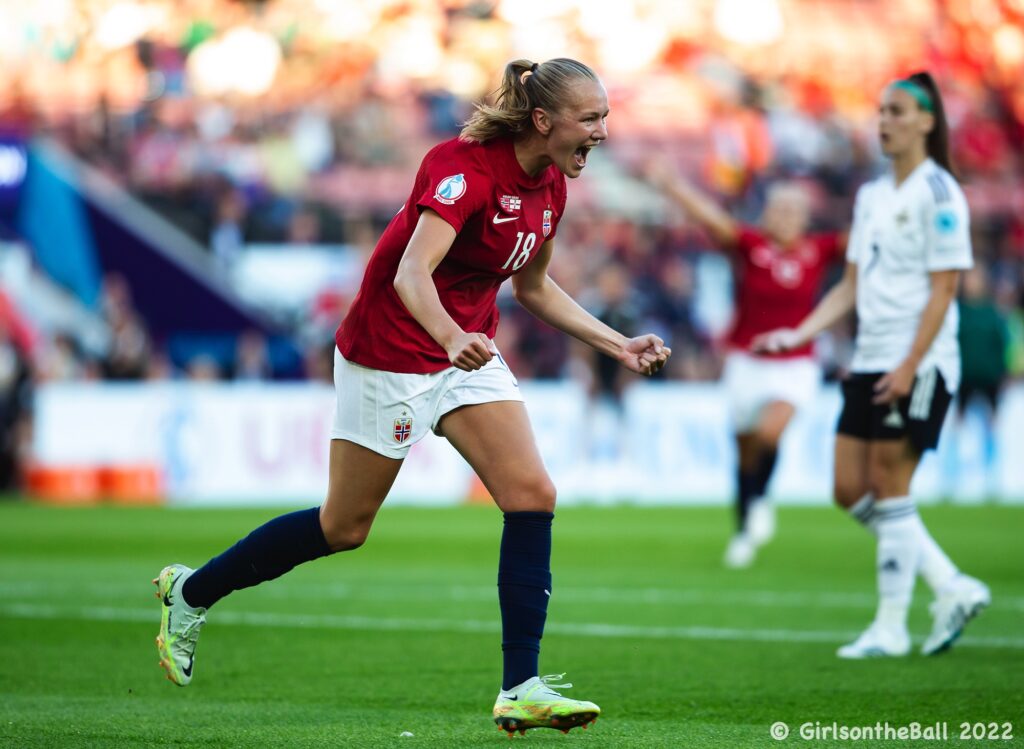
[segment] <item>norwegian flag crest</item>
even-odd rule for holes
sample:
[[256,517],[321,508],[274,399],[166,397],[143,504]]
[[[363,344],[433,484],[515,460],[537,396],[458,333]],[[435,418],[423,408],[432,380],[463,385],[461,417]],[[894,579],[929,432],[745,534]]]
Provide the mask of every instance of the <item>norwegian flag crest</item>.
[[507,195],[502,195],[499,202],[503,210],[507,212],[513,212],[521,209],[521,198],[517,196]]
[[550,234],[552,226],[552,218],[553,212],[550,210],[544,210],[543,215],[542,228],[543,236],[546,237]]
[[394,422],[394,429],[393,433],[395,441],[399,443],[403,443],[411,437],[413,418],[396,418]]

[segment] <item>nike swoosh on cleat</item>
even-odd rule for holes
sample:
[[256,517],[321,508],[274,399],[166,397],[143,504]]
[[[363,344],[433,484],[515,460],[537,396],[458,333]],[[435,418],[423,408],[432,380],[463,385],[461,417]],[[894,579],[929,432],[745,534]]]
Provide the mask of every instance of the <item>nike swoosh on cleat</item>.
[[189,662],[187,666],[182,668],[182,673],[187,677],[191,677],[194,659],[194,653],[190,658]]
[[512,701],[517,701],[518,699],[518,695],[514,696],[506,697],[507,700]]
[[506,223],[506,222],[518,220],[519,216],[504,217],[500,217],[500,214],[496,213],[493,218],[493,223],[496,224]]

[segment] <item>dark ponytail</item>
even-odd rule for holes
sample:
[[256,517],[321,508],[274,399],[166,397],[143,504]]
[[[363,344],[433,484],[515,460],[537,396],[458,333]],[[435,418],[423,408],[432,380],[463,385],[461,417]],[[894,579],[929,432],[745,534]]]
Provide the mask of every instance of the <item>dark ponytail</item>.
[[935,125],[927,136],[926,145],[927,155],[957,179],[956,173],[953,167],[950,155],[950,138],[949,127],[939,90],[932,76],[927,71],[921,71],[911,75],[906,79],[925,91],[931,99]]

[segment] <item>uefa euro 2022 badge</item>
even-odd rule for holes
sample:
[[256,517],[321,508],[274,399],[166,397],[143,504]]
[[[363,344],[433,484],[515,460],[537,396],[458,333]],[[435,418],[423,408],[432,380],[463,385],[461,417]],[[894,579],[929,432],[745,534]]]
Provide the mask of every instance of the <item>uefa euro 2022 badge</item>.
[[467,185],[466,180],[463,174],[452,175],[441,180],[436,189],[434,198],[440,202],[447,205],[451,205],[466,193]]

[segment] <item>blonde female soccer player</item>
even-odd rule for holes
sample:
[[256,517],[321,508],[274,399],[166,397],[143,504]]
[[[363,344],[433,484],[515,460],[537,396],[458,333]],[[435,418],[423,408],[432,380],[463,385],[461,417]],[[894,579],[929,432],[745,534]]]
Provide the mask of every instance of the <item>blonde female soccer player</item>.
[[859,323],[850,377],[843,384],[843,407],[837,428],[834,489],[836,501],[877,536],[877,576],[879,603],[874,621],[860,637],[837,651],[842,658],[907,655],[911,646],[906,622],[916,576],[919,572],[937,596],[932,606],[933,628],[921,650],[928,656],[948,649],[973,617],[991,602],[989,590],[983,583],[958,571],[923,525],[910,492],[911,479],[923,453],[937,445],[944,418],[960,379],[956,294],[960,273],[972,266],[968,206],[950,167],[947,124],[939,92],[930,74],[922,72],[890,84],[881,96],[879,134],[882,150],[892,163],[889,172],[860,188],[856,200],[845,275],[797,328],[772,331],[755,341],[756,349],[781,352],[799,347],[855,307]]
[[166,567],[156,580],[164,614],[157,646],[170,680],[184,687],[191,680],[197,637],[208,608],[230,592],[274,579],[301,563],[362,546],[411,446],[431,430],[447,438],[478,474],[505,515],[498,568],[504,674],[492,717],[507,732],[537,727],[568,729],[594,721],[601,711],[594,703],[561,696],[551,678],[538,676],[538,657],[551,589],[550,556],[555,490],[539,455],[516,381],[492,343],[499,317],[495,301],[499,285],[511,277],[517,301],[540,319],[618,360],[630,370],[648,376],[661,368],[671,352],[655,334],[628,339],[584,311],[546,274],[566,200],[566,177],[577,178],[586,166],[589,152],[607,138],[608,95],[592,69],[571,59],[552,59],[540,65],[521,59],[507,65],[496,105],[479,107],[458,137],[435,147],[424,157],[409,198],[382,235],[369,262],[358,296],[336,335],[335,374],[337,405],[331,436],[328,492],[322,506],[277,517],[195,571],[179,564]]

